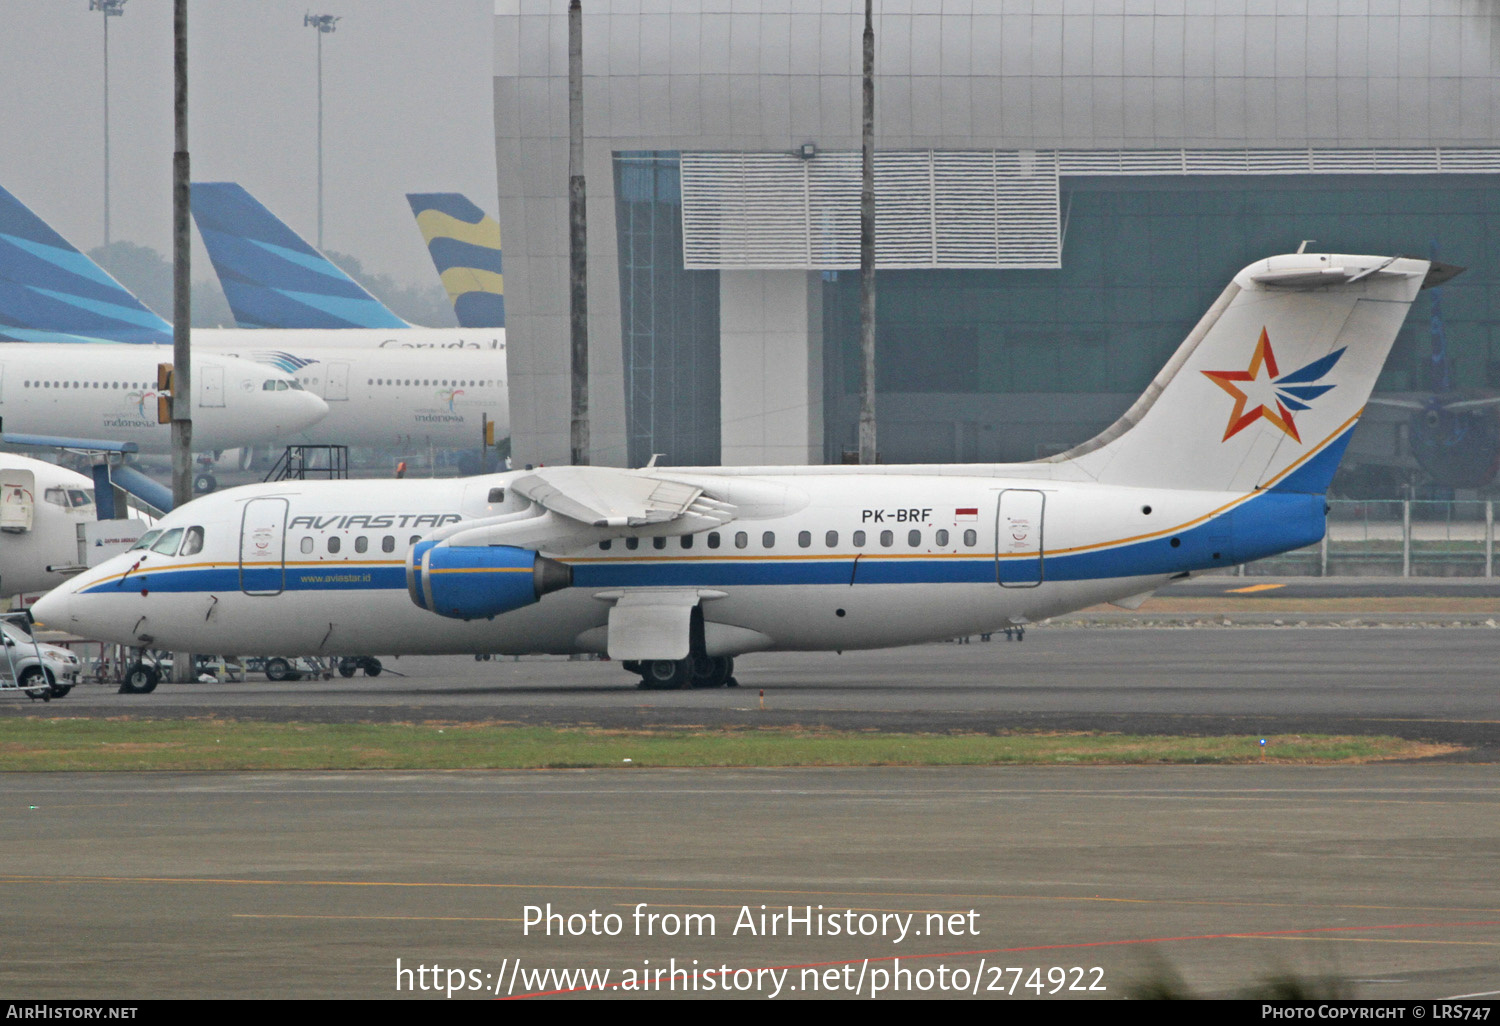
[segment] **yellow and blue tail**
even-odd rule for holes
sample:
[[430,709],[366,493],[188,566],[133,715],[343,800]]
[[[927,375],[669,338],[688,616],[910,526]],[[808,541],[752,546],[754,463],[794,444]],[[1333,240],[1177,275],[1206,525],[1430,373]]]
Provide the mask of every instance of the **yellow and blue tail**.
[[453,304],[460,326],[474,328],[499,328],[505,325],[500,227],[498,223],[465,197],[456,193],[411,193],[407,197],[442,282]]
[[191,202],[193,216],[238,325],[247,328],[406,328],[410,326],[268,210],[237,183],[192,183]]
[[5,189],[0,188],[0,341],[45,342],[115,342],[171,344],[172,327]]

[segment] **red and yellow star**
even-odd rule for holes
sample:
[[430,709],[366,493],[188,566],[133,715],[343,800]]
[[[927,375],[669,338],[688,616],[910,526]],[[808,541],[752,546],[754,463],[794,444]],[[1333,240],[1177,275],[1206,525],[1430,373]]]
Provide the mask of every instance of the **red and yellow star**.
[[1248,368],[1242,371],[1202,371],[1206,376],[1235,400],[1223,438],[1227,440],[1257,420],[1264,418],[1297,442],[1301,442],[1293,417],[1279,399],[1273,398],[1275,406],[1274,410],[1263,402],[1257,402],[1253,410],[1245,411],[1251,400],[1244,390],[1236,382],[1254,383],[1260,379],[1262,368],[1266,371],[1265,387],[1269,390],[1270,383],[1280,375],[1267,331],[1263,328]]

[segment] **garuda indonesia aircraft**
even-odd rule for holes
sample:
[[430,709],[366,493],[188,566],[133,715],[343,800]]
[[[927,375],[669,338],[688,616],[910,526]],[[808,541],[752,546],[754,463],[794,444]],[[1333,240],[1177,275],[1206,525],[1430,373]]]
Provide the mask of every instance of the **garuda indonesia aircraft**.
[[[265,430],[228,442],[195,429],[195,441],[206,450],[279,439],[383,447],[421,445],[465,449],[479,446],[484,421],[494,424],[497,436],[508,434],[508,399],[504,354],[467,349],[374,346],[362,349],[345,339],[346,331],[327,327],[297,332],[194,329],[193,348],[205,370],[195,375],[194,388],[213,367],[254,361],[289,377],[315,414],[294,425],[264,417]],[[21,360],[76,367],[104,363],[149,367],[171,360],[172,327],[7,191],[0,189],[0,343],[131,343],[135,346],[103,345],[73,353],[48,346],[3,345],[0,350],[9,378],[22,378]],[[121,388],[120,382],[148,375],[97,375],[51,375],[26,367],[24,378],[45,389],[86,387]],[[364,298],[326,295],[318,301],[367,310],[381,305],[361,289]],[[304,269],[312,278],[334,282],[332,276]],[[8,417],[5,425],[12,430],[40,430],[20,427]]]
[[51,592],[33,610],[44,625],[126,644],[206,652],[256,652],[270,636],[286,654],[601,652],[640,672],[645,686],[727,683],[735,656],[763,650],[836,650],[914,644],[1025,623],[1101,602],[1129,602],[1178,577],[1313,544],[1325,533],[1325,491],[1418,288],[1454,273],[1423,259],[1295,254],[1263,260],[1240,271],[1133,407],[1101,435],[1063,454],[1031,463],[852,467],[664,468],[556,467],[445,481],[287,482],[231,489],[173,511],[137,547]]

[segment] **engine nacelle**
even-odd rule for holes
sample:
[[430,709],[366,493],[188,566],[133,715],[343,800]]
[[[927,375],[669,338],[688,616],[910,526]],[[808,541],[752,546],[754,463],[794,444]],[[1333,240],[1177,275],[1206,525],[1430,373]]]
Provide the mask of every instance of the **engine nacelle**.
[[449,546],[439,542],[417,544],[408,557],[407,576],[409,595],[417,606],[444,616],[466,620],[489,618],[532,604],[546,594],[572,585],[572,570],[568,565],[540,556],[536,551],[509,546]]

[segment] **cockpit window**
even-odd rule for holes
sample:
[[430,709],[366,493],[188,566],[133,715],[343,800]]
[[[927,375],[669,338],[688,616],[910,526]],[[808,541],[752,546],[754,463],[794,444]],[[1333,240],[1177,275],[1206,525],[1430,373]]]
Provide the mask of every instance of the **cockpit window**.
[[272,379],[264,382],[262,387],[264,391],[286,390],[290,387],[285,380]]
[[178,546],[184,532],[182,528],[167,530],[151,547],[151,551],[171,556],[177,553]]
[[66,489],[58,487],[56,488],[49,488],[44,491],[44,501],[51,504],[62,507],[67,508],[70,504]]
[[128,551],[132,551],[150,548],[155,541],[161,534],[161,530],[150,530],[143,535]]
[[204,532],[202,527],[198,526],[188,528],[179,554],[185,556],[197,554],[203,550]]
[[74,508],[79,508],[93,505],[93,496],[91,492],[80,489],[69,489],[68,492],[70,503]]

